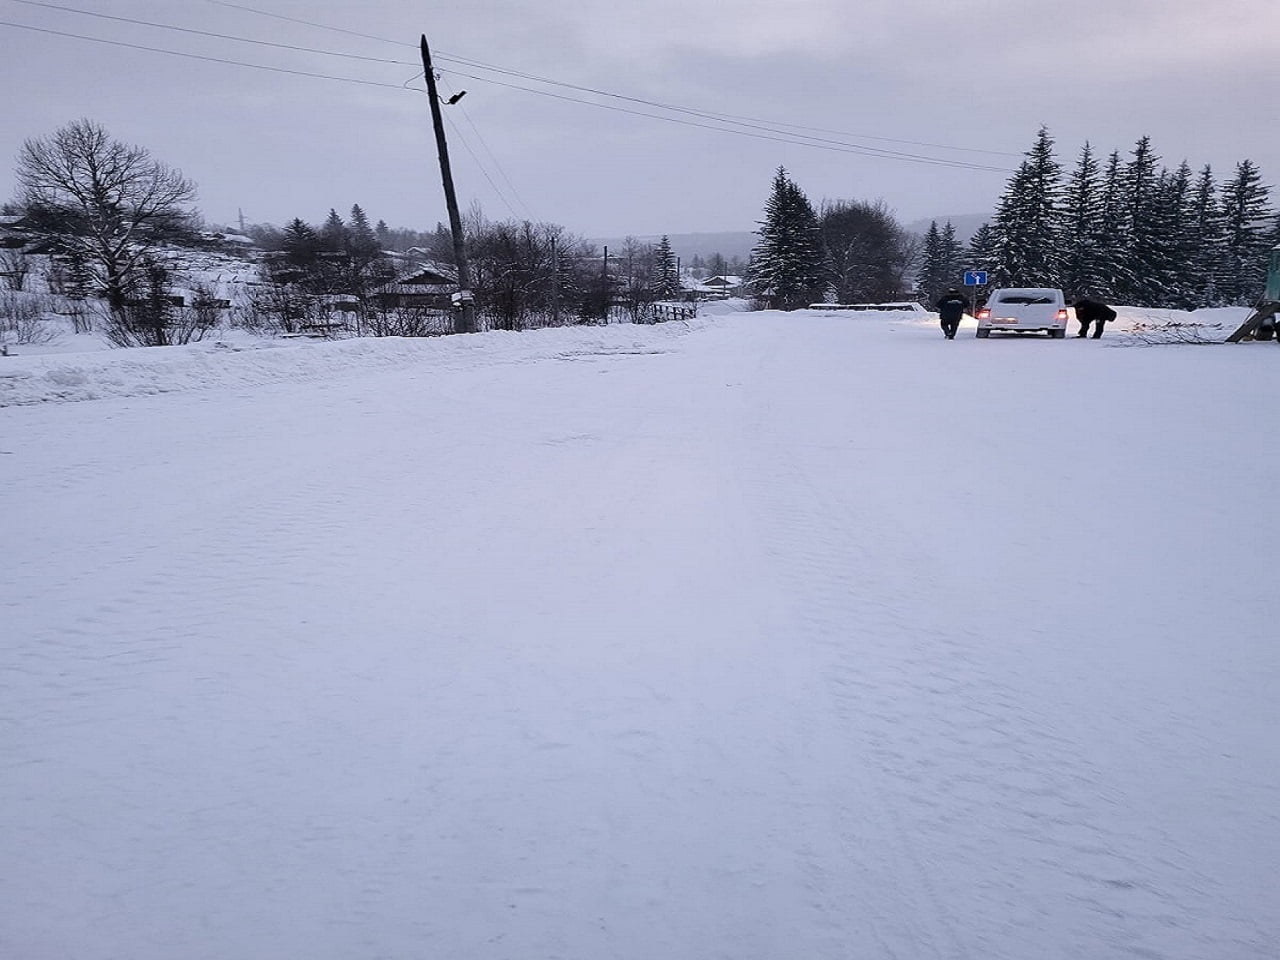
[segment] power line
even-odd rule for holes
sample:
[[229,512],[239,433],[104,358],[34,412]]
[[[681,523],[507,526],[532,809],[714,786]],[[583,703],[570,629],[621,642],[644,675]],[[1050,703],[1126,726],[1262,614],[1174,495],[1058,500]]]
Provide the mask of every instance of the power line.
[[1,20],[0,25],[62,37],[78,39],[101,44],[128,48],[209,62],[245,67],[260,70],[310,78],[321,79],[399,90],[404,90],[403,86],[392,84],[263,65],[224,58],[193,54],[138,44],[110,40]]
[[[779,130],[775,127],[702,111],[695,110],[538,78],[503,68],[481,66],[480,68],[632,102],[693,116],[726,126],[719,126],[655,114],[538,89],[454,70],[455,75],[542,96],[677,124],[787,144],[808,146],[856,155],[981,171],[1008,173],[1008,169],[965,161],[925,156]],[[0,24],[52,35],[200,60],[292,75],[394,89],[407,89],[391,84],[251,63],[99,38],[0,20]],[[229,40],[348,58],[354,55],[256,40],[92,13],[38,0],[11,0],[19,3],[173,30]],[[219,4],[262,13],[224,0],[208,0]],[[378,60],[374,58],[353,57],[362,60],[407,65],[406,61]],[[440,57],[452,61],[460,58]]]
[[[460,101],[462,95],[457,93],[458,99],[455,104],[462,113],[468,124],[472,129],[484,150],[491,159],[494,166],[511,191],[516,200],[531,220],[536,219],[531,208],[526,203],[467,111]],[[465,146],[467,141],[460,131],[457,131]],[[442,78],[442,82],[453,92],[451,85]],[[478,166],[480,160],[476,158]],[[516,211],[512,210],[513,216]]]
[[413,62],[372,57],[242,37],[138,19],[101,13],[38,0],[8,0],[23,5],[54,10],[107,20],[149,27],[200,36],[268,47],[369,62],[413,66]]
[[453,75],[557,99],[691,127],[759,139],[882,159],[892,159],[971,170],[1008,173],[1008,168],[940,158],[930,158],[796,134],[774,136],[731,127],[717,126],[677,117],[667,117],[603,103],[573,97],[451,70]]
[[[434,53],[434,60],[458,63],[470,67],[579,91],[673,111],[687,113],[726,122],[745,122],[751,124],[763,124],[837,135],[946,150],[980,153],[1002,156],[1023,156],[1018,153],[902,139],[774,121],[756,117],[713,113],[611,92],[527,73],[444,52]],[[413,46],[407,42],[353,31],[313,21],[281,15],[226,0],[205,0],[210,3],[284,21],[399,46]]]

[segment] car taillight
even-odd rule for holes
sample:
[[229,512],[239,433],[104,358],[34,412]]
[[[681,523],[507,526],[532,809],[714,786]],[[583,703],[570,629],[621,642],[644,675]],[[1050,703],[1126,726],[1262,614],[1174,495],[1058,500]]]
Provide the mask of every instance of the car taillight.
[[1068,320],[1068,313],[1066,309],[1061,309],[1057,311],[1056,319],[1059,320],[1064,321]]
[[977,311],[976,319],[985,319],[989,318],[991,314],[990,309],[986,308],[982,308]]

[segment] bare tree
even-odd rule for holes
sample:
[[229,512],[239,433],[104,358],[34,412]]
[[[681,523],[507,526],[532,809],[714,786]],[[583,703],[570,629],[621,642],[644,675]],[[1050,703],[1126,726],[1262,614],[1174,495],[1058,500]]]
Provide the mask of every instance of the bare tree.
[[20,249],[11,249],[0,250],[0,274],[4,279],[8,289],[14,291],[24,291],[31,267],[30,258]]
[[49,137],[26,140],[18,156],[16,175],[30,231],[51,241],[66,256],[83,261],[105,294],[113,314],[125,310],[129,286],[136,281],[153,247],[189,233],[192,216],[181,207],[195,198],[195,186],[178,172],[153,159],[145,148],[116,142],[100,125],[83,118],[59,129]]

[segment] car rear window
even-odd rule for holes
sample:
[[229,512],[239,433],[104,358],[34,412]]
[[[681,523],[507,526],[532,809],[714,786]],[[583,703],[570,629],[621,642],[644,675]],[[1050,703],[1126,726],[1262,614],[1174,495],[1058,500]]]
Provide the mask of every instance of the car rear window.
[[1038,295],[1007,295],[1000,298],[997,302],[1009,304],[1050,304],[1054,302],[1052,298],[1048,296]]

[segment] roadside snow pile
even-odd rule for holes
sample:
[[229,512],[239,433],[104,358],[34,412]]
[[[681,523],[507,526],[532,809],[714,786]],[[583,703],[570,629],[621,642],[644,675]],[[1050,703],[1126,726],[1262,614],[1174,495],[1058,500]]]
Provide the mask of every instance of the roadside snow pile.
[[105,351],[82,354],[51,354],[0,358],[0,407],[17,405],[147,395],[221,387],[251,386],[278,382],[324,380],[384,368],[397,368],[424,362],[436,369],[562,358],[567,350],[572,356],[654,349],[654,345],[688,333],[700,324],[696,321],[648,326],[623,325],[543,329],[516,333],[497,331],[478,335],[434,338],[369,338],[332,341],[298,340],[266,340],[243,335],[182,346]]

